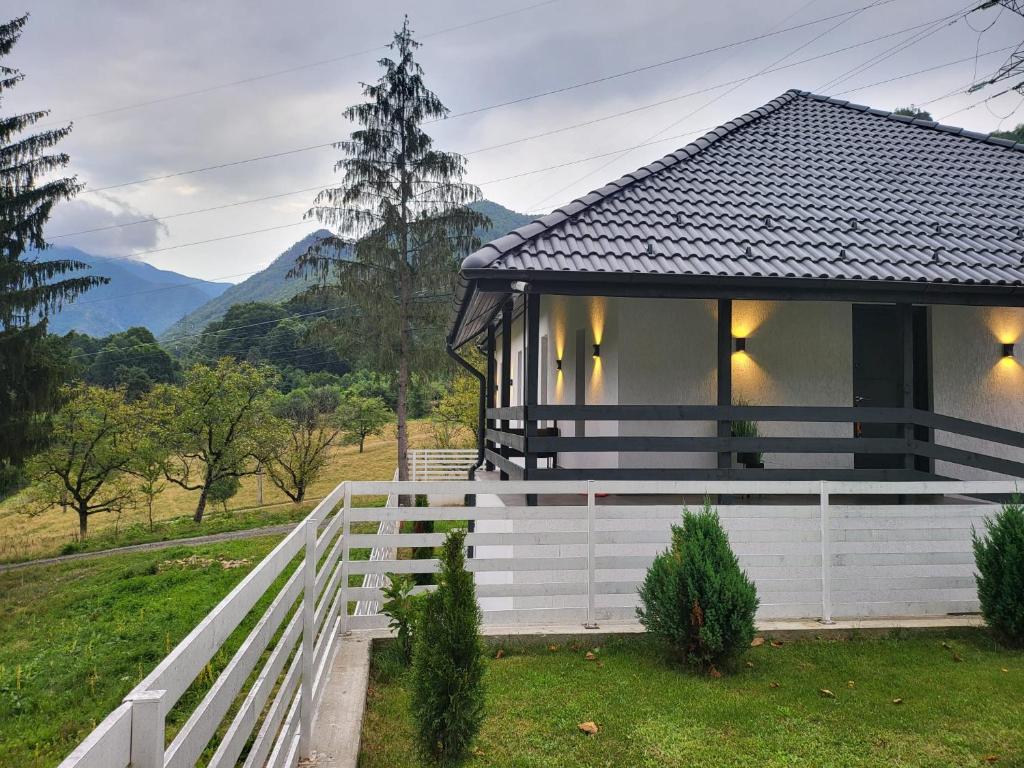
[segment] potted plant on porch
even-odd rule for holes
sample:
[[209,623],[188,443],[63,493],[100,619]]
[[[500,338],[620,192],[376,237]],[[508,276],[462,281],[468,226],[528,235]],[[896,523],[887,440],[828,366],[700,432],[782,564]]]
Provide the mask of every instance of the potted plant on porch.
[[[757,422],[749,420],[737,420],[731,422],[731,435],[734,437],[760,437]],[[763,454],[759,452],[737,452],[737,462],[748,469],[764,469]],[[748,403],[741,401],[737,401],[736,406],[746,406]]]

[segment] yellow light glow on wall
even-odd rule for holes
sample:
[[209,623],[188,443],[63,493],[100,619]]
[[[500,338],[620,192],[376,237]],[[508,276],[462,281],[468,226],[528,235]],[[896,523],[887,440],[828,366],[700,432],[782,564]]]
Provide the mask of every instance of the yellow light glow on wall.
[[985,320],[986,324],[1000,344],[1016,344],[1024,334],[1024,310],[1013,308],[995,307],[987,309]]
[[[606,297],[588,297],[587,311],[592,339],[592,351],[600,350],[604,335],[608,308]],[[591,376],[588,389],[588,401],[597,402],[602,402],[604,394],[603,367],[602,357],[599,352],[590,356],[591,364]]]
[[590,297],[588,301],[588,313],[594,344],[601,345],[603,336],[607,312],[607,302],[605,297]]
[[756,301],[734,301],[732,308],[732,334],[734,338],[749,338],[769,317],[774,311],[776,302]]

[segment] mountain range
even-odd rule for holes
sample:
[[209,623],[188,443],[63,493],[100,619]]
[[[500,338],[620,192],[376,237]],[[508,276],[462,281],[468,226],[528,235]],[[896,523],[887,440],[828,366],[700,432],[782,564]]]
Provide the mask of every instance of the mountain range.
[[[328,234],[327,230],[319,229],[308,234],[278,256],[266,268],[237,284],[207,282],[170,271],[158,269],[140,261],[91,255],[75,248],[53,247],[45,251],[42,257],[50,259],[65,258],[78,260],[93,266],[87,274],[108,276],[111,283],[93,289],[52,316],[49,323],[50,332],[60,333],[75,330],[94,336],[105,336],[135,326],[143,326],[165,339],[202,330],[209,323],[222,317],[233,304],[257,301],[273,303],[284,301],[300,293],[312,284],[312,278],[286,278],[287,274],[299,256],[318,240]],[[515,212],[489,200],[483,200],[470,206],[491,219],[491,226],[476,233],[483,243],[531,221],[532,217]]]
[[158,334],[170,327],[179,318],[223,294],[232,284],[205,281],[168,270],[163,270],[138,260],[93,255],[72,247],[50,247],[38,255],[43,260],[71,259],[88,264],[92,269],[68,273],[64,277],[85,275],[107,277],[111,282],[91,289],[50,317],[48,325],[50,332],[60,334],[74,330],[94,336],[104,336],[141,325]]

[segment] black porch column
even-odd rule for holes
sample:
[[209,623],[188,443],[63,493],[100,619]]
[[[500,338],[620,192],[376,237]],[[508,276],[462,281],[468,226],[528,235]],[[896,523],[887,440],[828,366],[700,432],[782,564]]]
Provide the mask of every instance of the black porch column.
[[[507,408],[511,406],[511,388],[512,380],[511,376],[512,366],[511,362],[512,330],[512,318],[514,307],[513,301],[509,299],[503,306],[501,314],[502,356],[500,393],[501,408]],[[509,459],[509,448],[503,441],[500,453],[503,458]],[[502,429],[507,433],[511,428],[511,419],[502,419]],[[499,479],[505,480],[509,479],[508,473],[502,468]]]
[[[722,407],[732,406],[732,372],[731,368],[732,336],[731,330],[732,320],[732,301],[728,299],[719,299],[718,304],[717,353],[717,406]],[[731,419],[720,419],[717,423],[717,437],[726,438],[731,437]],[[718,452],[718,469],[730,469],[732,465],[732,452],[727,450]]]
[[[904,409],[912,409],[914,405],[914,353],[913,308],[912,304],[898,304],[898,314],[902,337],[902,384],[903,390],[902,405]],[[910,445],[914,438],[914,427],[911,421],[907,420],[902,426],[902,433],[908,447],[908,451],[904,457],[904,469],[909,470],[914,470],[916,465],[915,454]]]
[[539,400],[539,359],[540,349],[539,334],[540,294],[528,293],[525,297],[525,311],[524,315],[525,333],[525,350],[524,413],[524,479],[536,479],[537,456],[531,446],[531,440],[537,436],[538,422],[532,416],[533,410]]
[[[492,323],[487,326],[486,347],[486,396],[485,407],[489,410],[495,408],[496,394],[496,334],[495,327]],[[494,450],[494,443],[486,437],[486,431],[493,429],[493,421],[488,414],[485,418],[484,426],[485,430],[485,450]],[[485,470],[494,470],[493,461],[485,460]]]

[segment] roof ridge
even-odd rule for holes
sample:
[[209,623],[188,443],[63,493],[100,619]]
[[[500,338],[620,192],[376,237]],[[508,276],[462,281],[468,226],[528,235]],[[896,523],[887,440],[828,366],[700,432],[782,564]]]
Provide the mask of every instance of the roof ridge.
[[791,89],[766,104],[729,121],[679,149],[567,204],[486,244],[463,260],[461,269],[479,269],[487,267],[507,252],[613,195],[650,176],[661,172],[695,156],[712,144],[740,128],[772,113],[799,97],[813,95],[805,91]]
[[893,111],[887,111],[848,101],[801,90],[789,91],[802,97],[886,118],[894,121],[928,128],[1009,149],[1024,151],[1024,142],[1016,142],[989,134],[967,130],[967,129],[934,121],[897,114]]

